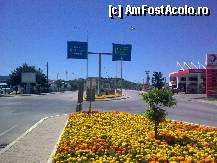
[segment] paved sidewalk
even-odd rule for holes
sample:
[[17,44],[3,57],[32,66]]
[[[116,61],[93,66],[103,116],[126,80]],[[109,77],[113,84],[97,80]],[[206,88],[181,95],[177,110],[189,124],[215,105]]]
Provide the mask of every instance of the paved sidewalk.
[[179,100],[184,101],[189,101],[198,102],[210,104],[215,105],[217,105],[217,99],[215,98],[210,97],[206,97],[206,95],[204,94],[176,94],[173,96]]
[[20,139],[6,151],[4,153],[0,154],[0,163],[46,163],[48,160],[52,152],[65,125],[67,121],[67,116],[65,115],[60,115],[62,116],[51,117],[46,119],[41,123],[38,124],[36,128],[35,128],[26,135]]

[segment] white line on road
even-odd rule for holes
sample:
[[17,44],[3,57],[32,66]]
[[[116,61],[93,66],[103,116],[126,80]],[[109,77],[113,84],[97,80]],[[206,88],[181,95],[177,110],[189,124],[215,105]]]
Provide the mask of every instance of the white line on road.
[[9,149],[16,143],[21,139],[35,128],[41,123],[49,117],[44,117],[46,118],[43,118],[32,126],[32,127],[25,131],[27,132],[24,133],[19,137],[4,148],[0,151],[0,155],[5,152]]
[[0,137],[6,134],[18,126],[16,125],[15,125],[10,128],[1,133],[0,132]]

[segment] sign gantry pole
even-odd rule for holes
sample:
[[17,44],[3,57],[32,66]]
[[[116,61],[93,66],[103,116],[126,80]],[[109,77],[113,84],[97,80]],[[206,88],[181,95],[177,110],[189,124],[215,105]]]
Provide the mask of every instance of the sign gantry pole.
[[[89,75],[88,72],[88,65],[89,67],[88,62],[88,54],[87,56],[87,60],[86,67],[87,65],[86,70],[87,72],[86,77],[87,79]],[[87,43],[89,39],[89,34],[87,29]]]
[[112,61],[121,61],[121,82],[120,80],[121,88],[121,94],[122,96],[123,80],[123,61],[131,61],[131,53],[132,45],[130,44],[117,44],[113,43],[113,48]]
[[99,66],[99,71],[98,69],[99,73],[98,77],[98,81],[97,90],[98,88],[97,93],[99,95],[101,95],[101,74],[102,60],[102,55],[112,55],[112,53],[108,53],[96,52],[88,52],[88,54],[95,54],[99,55],[99,64],[98,62]]
[[[67,41],[67,58],[70,59],[86,59],[88,63],[88,42],[71,41]],[[79,86],[78,97],[78,99],[76,111],[81,111],[82,107],[83,97],[83,82],[82,85]],[[87,66],[87,77],[88,75],[88,64]]]
[[121,57],[121,97],[122,95],[122,91],[123,85],[122,87],[123,82],[122,84],[123,80],[123,73],[122,75],[123,69],[123,64],[122,66],[123,62],[123,59]]
[[99,71],[98,84],[98,95],[101,95],[101,65],[102,63],[101,64],[102,59],[101,58],[102,56],[101,55],[103,54],[99,53]]
[[116,65],[116,69],[115,80],[115,95],[116,97],[117,89],[117,61],[115,61]]

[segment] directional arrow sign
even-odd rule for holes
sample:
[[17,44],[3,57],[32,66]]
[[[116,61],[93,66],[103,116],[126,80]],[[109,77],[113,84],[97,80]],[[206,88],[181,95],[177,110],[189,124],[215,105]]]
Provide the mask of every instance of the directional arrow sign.
[[88,43],[86,42],[70,41],[68,41],[67,44],[67,58],[70,59],[68,58],[79,59],[87,59],[88,53]]
[[128,44],[114,44],[113,42],[113,48],[112,61],[116,61],[120,60],[125,61],[131,61],[131,55],[132,45]]

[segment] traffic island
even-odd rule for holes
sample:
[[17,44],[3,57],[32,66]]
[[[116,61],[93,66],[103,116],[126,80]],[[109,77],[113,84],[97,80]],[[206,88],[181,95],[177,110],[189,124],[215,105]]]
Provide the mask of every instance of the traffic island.
[[161,123],[159,129],[159,138],[155,140],[153,124],[143,115],[133,114],[121,112],[100,112],[94,111],[92,112],[83,112],[69,115],[68,124],[67,124],[57,147],[56,153],[53,157],[53,162],[130,162],[148,162],[152,161],[167,162],[173,161],[180,162],[194,162],[198,161],[205,162],[217,162],[217,128],[214,128],[197,125],[188,124],[181,122],[172,121],[168,120]]
[[[113,94],[111,95],[100,95],[102,96],[97,95],[95,96],[95,100],[98,101],[107,101],[116,100],[120,100],[130,98],[128,97],[127,96],[118,94],[114,95]],[[85,96],[84,99],[85,100],[88,98]]]

